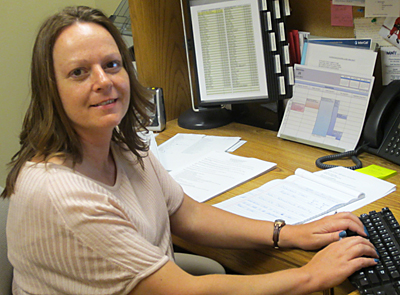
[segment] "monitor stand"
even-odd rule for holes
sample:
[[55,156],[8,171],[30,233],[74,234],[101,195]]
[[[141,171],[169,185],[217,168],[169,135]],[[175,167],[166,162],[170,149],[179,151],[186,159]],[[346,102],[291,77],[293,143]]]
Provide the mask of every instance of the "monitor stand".
[[210,129],[220,127],[228,124],[233,121],[232,115],[230,111],[224,108],[219,107],[200,107],[198,112],[193,111],[193,109],[190,109],[181,114],[178,119],[178,125],[183,128],[187,129],[196,130]]

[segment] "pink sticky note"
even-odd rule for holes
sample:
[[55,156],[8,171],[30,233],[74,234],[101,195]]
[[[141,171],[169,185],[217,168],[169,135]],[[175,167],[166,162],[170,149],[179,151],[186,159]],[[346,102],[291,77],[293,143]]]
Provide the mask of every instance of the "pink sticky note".
[[353,27],[353,11],[352,6],[348,5],[332,5],[332,1],[331,3],[331,25],[334,26],[338,26]]

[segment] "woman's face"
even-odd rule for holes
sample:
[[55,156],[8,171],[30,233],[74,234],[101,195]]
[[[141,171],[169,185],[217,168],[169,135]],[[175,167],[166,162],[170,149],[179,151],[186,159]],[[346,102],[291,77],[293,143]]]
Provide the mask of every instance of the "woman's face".
[[129,105],[130,93],[129,78],[125,69],[122,65],[122,59],[118,48],[111,34],[102,26],[92,23],[75,23],[64,30],[57,39],[54,46],[53,55],[55,73],[58,91],[65,111],[79,135],[84,136],[92,136],[97,133],[102,134],[106,131],[110,132],[119,124],[126,113]]

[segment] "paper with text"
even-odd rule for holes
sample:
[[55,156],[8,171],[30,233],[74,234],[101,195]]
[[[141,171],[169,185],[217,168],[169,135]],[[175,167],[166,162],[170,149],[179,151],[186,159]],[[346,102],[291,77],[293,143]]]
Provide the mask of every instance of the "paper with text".
[[158,152],[161,162],[166,170],[171,171],[181,168],[191,162],[197,161],[201,157],[212,151],[217,151],[224,152],[240,142],[240,137],[209,136],[201,134],[183,134],[179,133],[158,147]]
[[[215,205],[214,206],[233,213],[253,219],[266,220],[272,221],[279,218],[283,219],[289,224],[297,224],[309,221],[337,211],[354,210],[363,206],[368,203],[386,195],[395,190],[395,185],[385,181],[342,167],[339,167],[314,173],[311,173],[301,169],[296,170],[296,175],[293,175],[283,180],[274,180],[267,183],[259,188]],[[323,179],[322,184],[319,179]]]
[[365,6],[365,0],[333,0],[332,3],[334,5],[342,5],[359,6]]
[[399,80],[400,78],[400,49],[395,47],[380,47],[381,55],[382,77],[382,85],[387,85],[394,80]]
[[[214,206],[246,217],[265,220],[272,220],[280,218],[291,224],[304,223],[310,219],[333,211],[343,206],[348,203],[356,201],[364,197],[363,193],[352,190],[346,193],[344,188],[340,190],[335,189],[334,184],[327,186],[318,182],[318,178],[313,179],[305,172],[299,173],[296,169],[296,175],[290,176],[284,180],[274,180],[269,182],[258,189],[250,192],[235,200],[231,199]],[[300,176],[306,174],[306,178]]]
[[[278,134],[278,137],[341,152],[354,149],[360,138],[373,85],[374,77],[299,65],[295,65],[296,82],[294,89],[293,97],[288,102]],[[362,52],[369,50],[358,50]]]
[[177,170],[170,172],[170,174],[182,187],[186,194],[195,200],[203,202],[220,194],[232,188],[253,178],[274,168],[277,164],[253,158],[242,157],[223,152],[211,152],[189,165]]
[[371,50],[363,50],[355,48],[345,47],[335,47],[324,44],[308,43],[304,65],[329,69],[340,71],[344,73],[352,73],[362,75],[372,76],[374,72],[377,54],[378,53]]
[[400,2],[397,0],[366,0],[365,5],[365,17],[395,17],[399,16],[400,6]]
[[202,100],[208,102],[224,99],[229,100],[241,100],[245,98],[257,98],[268,97],[266,73],[264,61],[264,51],[262,40],[261,24],[259,13],[258,0],[235,0],[231,1],[220,1],[216,3],[208,3],[191,7],[191,15],[197,67],[199,79],[199,91]]

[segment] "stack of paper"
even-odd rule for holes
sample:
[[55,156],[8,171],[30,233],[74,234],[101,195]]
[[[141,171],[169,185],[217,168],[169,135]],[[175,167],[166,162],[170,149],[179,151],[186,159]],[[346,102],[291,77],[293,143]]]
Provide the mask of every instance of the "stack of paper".
[[274,180],[267,183],[259,188],[215,205],[217,207],[236,214],[255,219],[264,220],[274,220],[279,218],[283,219],[290,224],[295,224],[304,223],[328,214],[341,211],[353,211],[366,205],[396,190],[395,185],[380,179],[345,168],[340,167],[330,169],[321,171],[315,173],[311,173],[301,169],[296,170],[295,174],[283,180]]
[[304,65],[295,65],[295,83],[293,96],[289,101],[286,107],[284,116],[278,133],[278,137],[320,147],[331,150],[341,152],[355,149],[360,138],[374,82],[373,74],[377,53],[371,50],[359,49],[313,43],[308,43]]
[[241,142],[240,137],[208,136],[201,134],[178,134],[159,146],[158,149],[159,158],[165,169],[169,171],[175,170],[187,165],[192,162],[197,160],[201,157],[212,151],[224,152]]
[[199,202],[203,202],[220,194],[263,173],[275,168],[276,164],[253,158],[242,157],[223,152],[212,152],[180,169],[175,170],[170,173],[173,178],[182,186],[186,194]]
[[180,184],[187,195],[201,203],[220,194],[238,185],[274,168],[276,164],[253,158],[242,157],[230,154],[226,150],[232,150],[232,146],[237,146],[243,144],[239,137],[210,136],[191,134],[177,134],[177,135],[158,147],[159,159],[165,168],[170,171],[171,176]]

